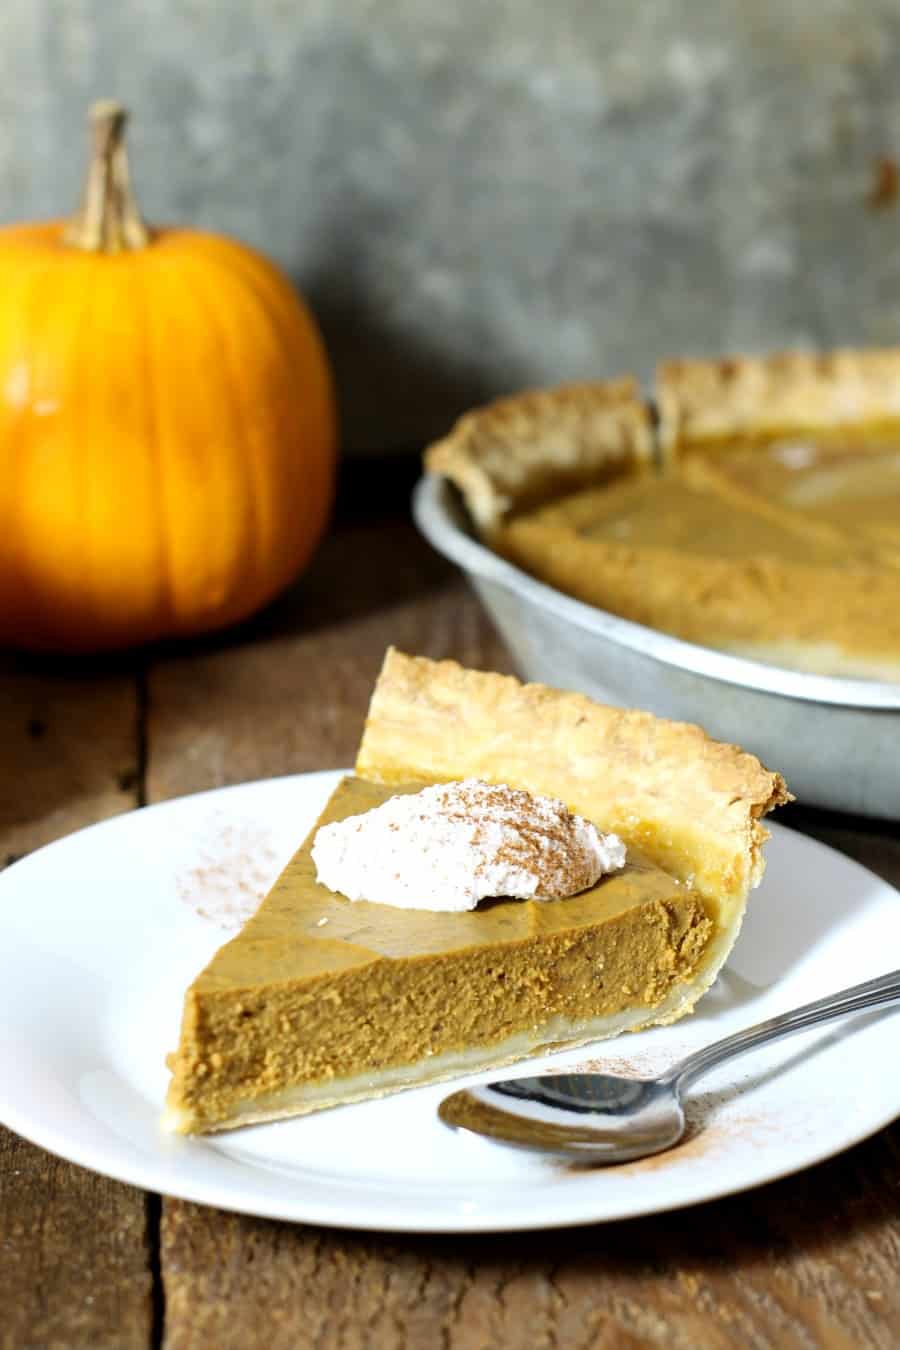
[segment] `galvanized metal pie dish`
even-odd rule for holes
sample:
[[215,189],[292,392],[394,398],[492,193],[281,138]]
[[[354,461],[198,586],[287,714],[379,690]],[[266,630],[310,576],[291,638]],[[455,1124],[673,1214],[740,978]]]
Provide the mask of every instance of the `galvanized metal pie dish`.
[[413,513],[418,528],[435,549],[462,569],[506,640],[521,674],[527,679],[578,690],[613,705],[641,707],[667,717],[696,722],[715,737],[737,742],[783,773],[798,800],[804,804],[895,820],[900,819],[900,684],[803,673],[724,653],[634,623],[572,598],[535,579],[479,542],[457,489],[438,475],[425,475],[414,490]]

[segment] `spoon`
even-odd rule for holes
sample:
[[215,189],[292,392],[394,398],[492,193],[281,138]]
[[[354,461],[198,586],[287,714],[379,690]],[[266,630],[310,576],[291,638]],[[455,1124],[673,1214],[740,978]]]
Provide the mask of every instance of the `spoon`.
[[589,1164],[626,1162],[664,1151],[679,1142],[685,1130],[685,1118],[681,1100],[682,1091],[703,1074],[727,1060],[769,1042],[848,1014],[900,1003],[900,969],[774,1017],[713,1043],[689,1056],[655,1079],[638,1079],[593,1072],[551,1074],[500,1081],[455,1092],[442,1101],[437,1114],[449,1126],[517,1146]]

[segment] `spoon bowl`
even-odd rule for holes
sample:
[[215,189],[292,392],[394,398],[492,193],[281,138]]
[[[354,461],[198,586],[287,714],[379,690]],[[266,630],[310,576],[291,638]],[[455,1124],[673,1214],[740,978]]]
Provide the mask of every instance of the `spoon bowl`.
[[772,1018],[699,1050],[653,1080],[598,1073],[564,1073],[508,1079],[459,1091],[442,1100],[437,1113],[446,1125],[508,1144],[588,1164],[607,1164],[627,1162],[664,1151],[679,1142],[686,1127],[681,1095],[696,1078],[724,1061],[764,1044],[848,1014],[900,1004],[900,971],[894,971]]
[[[632,1079],[610,1074],[572,1073],[506,1080],[456,1092],[442,1101],[438,1112],[443,1123],[506,1143],[564,1157],[568,1161],[582,1160],[593,1163],[621,1163],[663,1151],[678,1143],[685,1130],[685,1117],[679,1098],[670,1085],[654,1080]],[[623,1117],[628,1119],[627,1133],[623,1129]]]

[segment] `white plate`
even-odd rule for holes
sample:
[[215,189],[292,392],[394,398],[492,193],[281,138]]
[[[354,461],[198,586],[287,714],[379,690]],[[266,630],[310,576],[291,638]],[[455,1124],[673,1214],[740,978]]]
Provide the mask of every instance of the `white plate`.
[[[339,775],[323,772],[209,792],[128,814],[75,834],[29,856],[0,875],[0,1119],[20,1134],[67,1159],[141,1187],[237,1211],[312,1223],[397,1231],[472,1231],[529,1229],[600,1221],[666,1210],[745,1189],[808,1166],[864,1138],[900,1114],[900,1078],[888,1068],[896,1062],[898,1023],[887,1013],[862,1016],[787,1040],[722,1068],[696,1086],[690,1102],[694,1133],[680,1148],[642,1163],[585,1172],[448,1130],[435,1117],[446,1084],[280,1123],[196,1139],[166,1136],[158,1127],[167,1078],[163,1056],[176,1045],[183,990],[288,858]],[[775,825],[765,882],[752,898],[745,926],[726,971],[692,1017],[678,1024],[523,1065],[522,1073],[592,1061],[638,1073],[660,1069],[688,1051],[772,1014],[888,970],[900,949],[900,894],[872,873],[815,841]]]

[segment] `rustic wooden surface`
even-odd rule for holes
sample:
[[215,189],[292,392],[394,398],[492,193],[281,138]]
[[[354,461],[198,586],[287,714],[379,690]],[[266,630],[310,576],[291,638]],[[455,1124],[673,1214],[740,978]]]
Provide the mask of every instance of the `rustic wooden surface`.
[[[673,1214],[558,1233],[468,1238],[394,1237],[328,1231],[237,1216],[137,1191],[70,1166],[0,1129],[0,1347],[45,1347],[288,1348],[444,1347],[448,1350],[532,1346],[626,1350],[642,1346],[735,1348],[896,1347],[900,1337],[900,1129],[896,1125],[838,1158],[749,1194]],[[350,763],[385,643],[507,670],[509,658],[469,592],[400,519],[364,519],[345,511],[307,577],[268,614],[229,638],[104,664],[8,659],[0,668],[0,862],[80,826],[141,803],[255,777]],[[895,828],[793,809],[786,820],[845,850],[900,884],[900,836]]]

